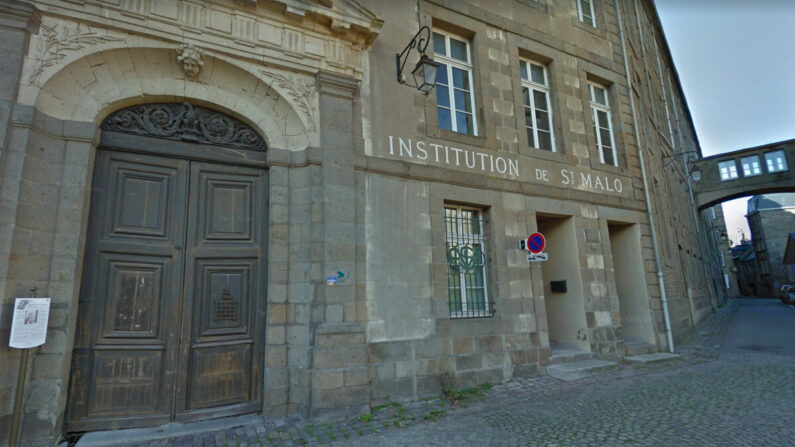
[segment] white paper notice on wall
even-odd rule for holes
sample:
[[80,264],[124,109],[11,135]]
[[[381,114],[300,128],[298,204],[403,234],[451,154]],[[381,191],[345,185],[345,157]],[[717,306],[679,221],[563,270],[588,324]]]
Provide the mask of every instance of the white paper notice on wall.
[[51,298],[16,298],[14,308],[9,344],[11,348],[25,349],[39,346],[45,343],[46,338]]

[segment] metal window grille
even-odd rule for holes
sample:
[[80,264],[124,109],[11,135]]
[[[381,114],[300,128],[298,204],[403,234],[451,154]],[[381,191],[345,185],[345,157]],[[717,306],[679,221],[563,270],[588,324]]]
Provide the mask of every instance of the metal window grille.
[[472,318],[493,316],[493,305],[489,302],[486,272],[486,255],[483,213],[480,209],[456,206],[445,206],[446,255],[448,267],[448,295],[450,314],[452,318]]

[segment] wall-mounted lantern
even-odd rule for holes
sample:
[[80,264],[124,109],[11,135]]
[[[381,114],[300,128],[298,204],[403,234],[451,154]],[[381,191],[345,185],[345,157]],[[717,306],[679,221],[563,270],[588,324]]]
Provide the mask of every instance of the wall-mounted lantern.
[[407,83],[403,71],[411,49],[415,47],[420,57],[415,67],[412,71],[412,75],[415,87],[426,96],[434,89],[436,82],[436,75],[439,65],[424,53],[431,38],[431,30],[426,26],[422,26],[402,52],[396,55],[397,79],[398,83],[405,85],[412,85]]
[[[699,182],[701,179],[702,172],[700,168],[693,163],[699,158],[700,154],[699,151],[691,150],[678,153],[667,155],[662,156],[662,161],[668,158],[677,157],[683,155],[688,154],[686,161],[691,179],[695,182]],[[676,159],[673,159],[663,163],[663,169],[673,162]]]

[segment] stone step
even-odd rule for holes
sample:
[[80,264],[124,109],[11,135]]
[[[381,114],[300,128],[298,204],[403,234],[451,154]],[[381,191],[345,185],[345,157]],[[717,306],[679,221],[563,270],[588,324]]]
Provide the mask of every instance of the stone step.
[[681,359],[681,356],[677,354],[667,353],[651,353],[649,354],[635,355],[629,356],[625,356],[624,360],[630,364],[643,365],[662,362],[672,361]]
[[652,353],[656,351],[656,346],[639,339],[637,340],[625,340],[624,344],[625,346],[625,351],[627,356],[632,356]]
[[590,376],[617,368],[618,364],[610,361],[594,359],[581,361],[551,365],[547,367],[547,375],[566,381],[571,381]]
[[572,347],[560,348],[554,348],[553,346],[548,360],[549,364],[557,364],[568,363],[592,359],[593,356],[591,352],[585,351],[581,349]]

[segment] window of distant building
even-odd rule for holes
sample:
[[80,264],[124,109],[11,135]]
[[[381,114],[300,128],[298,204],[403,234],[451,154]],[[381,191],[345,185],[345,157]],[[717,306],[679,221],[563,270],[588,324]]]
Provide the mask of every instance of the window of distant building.
[[436,89],[438,124],[440,128],[471,135],[477,135],[477,126],[474,106],[472,64],[470,44],[467,39],[447,33],[436,29],[433,33],[433,47],[435,55],[435,61],[440,65],[437,72]]
[[525,125],[527,130],[528,144],[532,147],[555,152],[554,141],[554,136],[552,128],[552,113],[550,103],[549,87],[547,69],[543,64],[523,59],[520,63],[520,73],[522,81],[522,94],[524,106]]
[[599,84],[589,81],[590,101],[593,118],[595,137],[601,163],[618,166],[611,121],[611,113],[608,96],[607,88]]
[[760,160],[758,155],[749,156],[741,158],[741,164],[743,171],[743,176],[748,177],[762,174]]
[[577,0],[578,12],[578,16],[580,21],[589,25],[596,28],[593,0]]
[[448,267],[448,295],[450,316],[459,318],[491,316],[491,312],[486,281],[486,261],[483,210],[478,208],[452,205],[444,206],[445,226],[446,256]]
[[734,160],[729,160],[727,161],[719,162],[718,165],[721,180],[724,181],[736,179],[738,178],[738,173],[736,163]]
[[777,151],[771,152],[764,154],[767,167],[767,171],[771,173],[776,172],[784,171],[788,170],[788,168],[785,156],[784,151],[781,150]]

